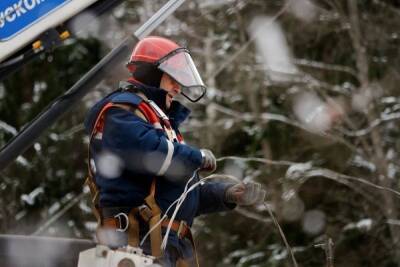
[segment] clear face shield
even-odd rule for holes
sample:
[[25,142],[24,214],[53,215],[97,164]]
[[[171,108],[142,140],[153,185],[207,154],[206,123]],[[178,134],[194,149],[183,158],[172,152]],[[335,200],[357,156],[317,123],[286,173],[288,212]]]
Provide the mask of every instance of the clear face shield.
[[165,73],[166,73],[182,86],[181,94],[191,101],[196,102],[200,100],[204,96],[206,92],[206,88],[203,82],[191,57],[188,50],[184,48],[178,48],[158,61],[158,68]]

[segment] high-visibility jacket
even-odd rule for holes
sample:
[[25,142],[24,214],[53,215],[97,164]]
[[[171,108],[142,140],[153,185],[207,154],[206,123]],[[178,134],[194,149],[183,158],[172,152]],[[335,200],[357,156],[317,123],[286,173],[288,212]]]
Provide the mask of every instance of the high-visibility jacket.
[[[163,213],[182,193],[186,183],[194,174],[195,170],[200,167],[202,159],[199,149],[184,143],[174,142],[169,141],[166,134],[162,129],[158,129],[132,111],[116,107],[107,111],[104,118],[104,128],[101,136],[95,137],[91,144],[90,149],[93,161],[94,177],[100,193],[99,207],[136,207],[142,205],[145,197],[149,194],[150,188],[153,178],[156,178],[156,190],[155,199]],[[184,220],[191,226],[194,218],[202,214],[232,209],[235,205],[224,203],[224,192],[230,184],[218,182],[206,182],[189,193],[185,201],[179,210],[175,220]],[[102,99],[91,108],[84,123],[87,133],[91,133],[98,114],[107,103],[126,104],[136,108],[144,99],[130,91],[119,89]],[[174,101],[168,113],[169,120],[175,132],[179,134],[179,126],[188,116],[191,111],[176,101]],[[183,243],[177,237],[175,233],[171,231],[169,238],[169,244],[179,248]],[[198,182],[200,177],[196,177],[191,184]],[[139,88],[145,85],[133,84]],[[107,166],[113,164],[118,166]]]

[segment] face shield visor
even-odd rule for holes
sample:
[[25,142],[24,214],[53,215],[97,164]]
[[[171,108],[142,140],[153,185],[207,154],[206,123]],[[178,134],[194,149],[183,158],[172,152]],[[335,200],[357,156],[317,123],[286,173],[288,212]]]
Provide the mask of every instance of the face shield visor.
[[181,85],[181,94],[191,101],[196,102],[200,100],[206,92],[206,88],[189,53],[187,49],[183,48],[178,48],[167,55],[158,61],[158,68],[165,73],[172,77],[175,81]]

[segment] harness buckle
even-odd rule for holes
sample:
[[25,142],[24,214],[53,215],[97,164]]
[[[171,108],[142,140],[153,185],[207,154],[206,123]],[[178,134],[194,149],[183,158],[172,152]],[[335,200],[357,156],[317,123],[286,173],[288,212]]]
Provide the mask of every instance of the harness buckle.
[[[184,231],[188,228],[186,227],[188,227],[186,221],[182,220],[181,219],[177,233],[177,236],[180,238],[182,238],[184,234],[186,234],[186,232],[184,233],[181,232]],[[181,234],[182,233],[182,236]]]
[[153,213],[149,207],[146,205],[144,204],[139,207],[139,213],[142,218],[147,222],[153,217]]
[[[127,215],[127,214],[121,212],[114,216],[114,218],[115,218],[118,220],[119,224],[118,228],[115,230],[119,232],[124,232],[128,229],[129,225],[129,219]],[[122,227],[122,222],[121,218],[124,218],[125,220],[125,227]]]

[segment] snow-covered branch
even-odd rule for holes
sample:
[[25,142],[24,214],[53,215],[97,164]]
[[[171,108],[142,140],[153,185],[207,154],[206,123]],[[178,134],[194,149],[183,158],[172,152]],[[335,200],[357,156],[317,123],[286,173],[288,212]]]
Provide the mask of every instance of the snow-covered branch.
[[229,156],[225,156],[217,159],[217,161],[234,160],[238,160],[244,162],[255,162],[262,163],[270,165],[283,166],[290,166],[299,163],[287,161],[276,161],[268,159],[263,158],[251,157],[247,157]]
[[293,60],[296,65],[314,68],[332,71],[344,72],[349,74],[356,78],[358,78],[356,71],[350,67],[346,66],[331,64],[311,60],[307,59],[295,59],[297,58],[293,59]]
[[5,122],[0,120],[0,130],[4,130],[4,131],[13,135],[16,135],[18,132],[15,128]]
[[[243,52],[248,51],[248,48],[250,44],[254,41],[255,35],[251,38],[245,43],[229,58],[222,63],[216,70],[212,75],[212,79],[218,76],[224,69],[232,64]],[[270,19],[270,23],[272,23],[278,19],[281,15],[285,13],[288,8],[290,7],[290,2],[293,0],[286,0],[285,3],[279,11]]]
[[276,121],[284,123],[300,129],[312,134],[327,138],[344,145],[352,151],[358,153],[360,152],[358,148],[353,145],[343,138],[332,134],[320,131],[315,131],[307,127],[300,123],[280,114],[278,114],[263,112],[259,117],[255,117],[253,114],[246,112],[241,113],[232,109],[214,103],[212,106],[213,109],[220,112],[233,117],[237,120],[242,121],[255,121],[259,122],[259,121],[263,122]]
[[341,130],[342,133],[348,136],[355,137],[360,137],[368,134],[375,128],[380,125],[384,122],[400,119],[400,112],[395,112],[397,113],[385,114],[381,114],[381,118],[373,120],[368,127],[359,130],[353,131]]
[[328,169],[322,168],[313,168],[309,170],[308,170],[303,173],[303,179],[314,177],[319,177],[317,176],[323,177],[337,181],[343,180],[347,180],[354,181],[361,183],[376,189],[389,192],[394,194],[398,197],[400,197],[400,192],[388,187],[381,186],[371,182],[364,178],[356,177],[343,174]]
[[252,212],[247,209],[242,208],[238,207],[234,210],[241,215],[246,216],[244,217],[249,218],[263,223],[268,224],[272,222],[272,219],[266,218],[265,217],[258,214],[254,212]]

